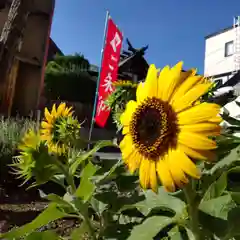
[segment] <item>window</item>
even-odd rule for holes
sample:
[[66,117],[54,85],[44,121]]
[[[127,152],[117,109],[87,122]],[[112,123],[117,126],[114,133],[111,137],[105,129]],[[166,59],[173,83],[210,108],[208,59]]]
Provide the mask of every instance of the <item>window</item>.
[[225,43],[225,57],[227,57],[233,55],[233,49],[234,51],[233,45],[233,41],[228,41],[230,42]]

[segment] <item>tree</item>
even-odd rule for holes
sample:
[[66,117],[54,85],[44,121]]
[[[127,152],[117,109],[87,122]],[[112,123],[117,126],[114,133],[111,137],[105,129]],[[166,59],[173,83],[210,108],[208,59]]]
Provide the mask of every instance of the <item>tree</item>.
[[90,65],[88,60],[84,58],[84,56],[80,54],[73,55],[69,55],[65,56],[57,55],[53,61],[49,62],[46,68],[45,77],[45,87],[44,91],[47,98],[53,100],[62,99],[60,100],[74,101],[84,103],[93,103],[96,89],[96,82],[91,79],[92,77],[89,73],[89,69]]

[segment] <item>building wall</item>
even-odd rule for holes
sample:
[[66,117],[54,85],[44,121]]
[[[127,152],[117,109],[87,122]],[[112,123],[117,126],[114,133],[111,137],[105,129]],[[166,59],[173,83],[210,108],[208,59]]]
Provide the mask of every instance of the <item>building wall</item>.
[[229,30],[223,32],[217,35],[210,37],[205,40],[205,51],[204,70],[204,74],[208,76],[212,76],[234,71],[234,63],[233,56],[231,56],[225,57],[225,45],[226,43],[234,40],[235,38],[235,33],[233,29],[229,29]]
[[[48,50],[46,46],[49,40],[49,28],[51,24],[53,10],[54,8],[55,0],[33,0],[32,2],[31,11],[29,15],[24,33],[21,51],[16,56],[20,63],[19,69],[16,81],[15,90],[15,96],[13,96],[13,109],[12,114],[19,113],[22,115],[27,115],[30,111],[35,110],[38,104],[39,98],[41,91],[42,84],[45,64],[44,65],[45,60]],[[1,31],[6,20],[9,9],[7,5],[5,8],[0,10],[0,31]]]

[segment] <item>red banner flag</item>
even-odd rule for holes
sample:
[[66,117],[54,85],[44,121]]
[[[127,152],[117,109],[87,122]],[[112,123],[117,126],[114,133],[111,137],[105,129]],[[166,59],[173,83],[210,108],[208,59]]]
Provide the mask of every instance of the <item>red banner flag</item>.
[[98,94],[98,98],[95,119],[96,123],[101,127],[104,127],[108,118],[110,113],[110,109],[105,105],[105,101],[108,97],[114,90],[113,82],[117,81],[118,67],[119,62],[122,44],[123,36],[122,34],[110,17],[108,20],[106,36],[105,43],[103,54],[102,63],[99,81]]

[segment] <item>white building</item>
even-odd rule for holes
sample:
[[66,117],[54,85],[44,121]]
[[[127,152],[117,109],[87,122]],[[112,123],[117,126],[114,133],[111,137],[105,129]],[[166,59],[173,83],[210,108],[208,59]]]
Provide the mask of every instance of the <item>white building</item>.
[[[240,120],[240,107],[236,102],[240,103],[240,87],[239,89],[240,83],[240,17],[235,17],[234,19],[233,26],[226,28],[222,30],[209,35],[205,37],[205,48],[204,71],[204,75],[210,77],[215,81],[221,82],[223,87],[229,86],[234,87],[236,96],[238,96],[235,100],[228,103],[222,109],[222,111],[227,110],[231,116],[239,120]],[[228,125],[225,121],[222,125]],[[240,137],[240,133],[235,134]]]
[[204,75],[211,77],[215,80],[221,80],[223,84],[230,78],[238,71],[240,70],[240,17],[236,17],[234,20],[233,26],[226,28],[222,30],[209,35],[205,37],[205,50],[204,71]]

